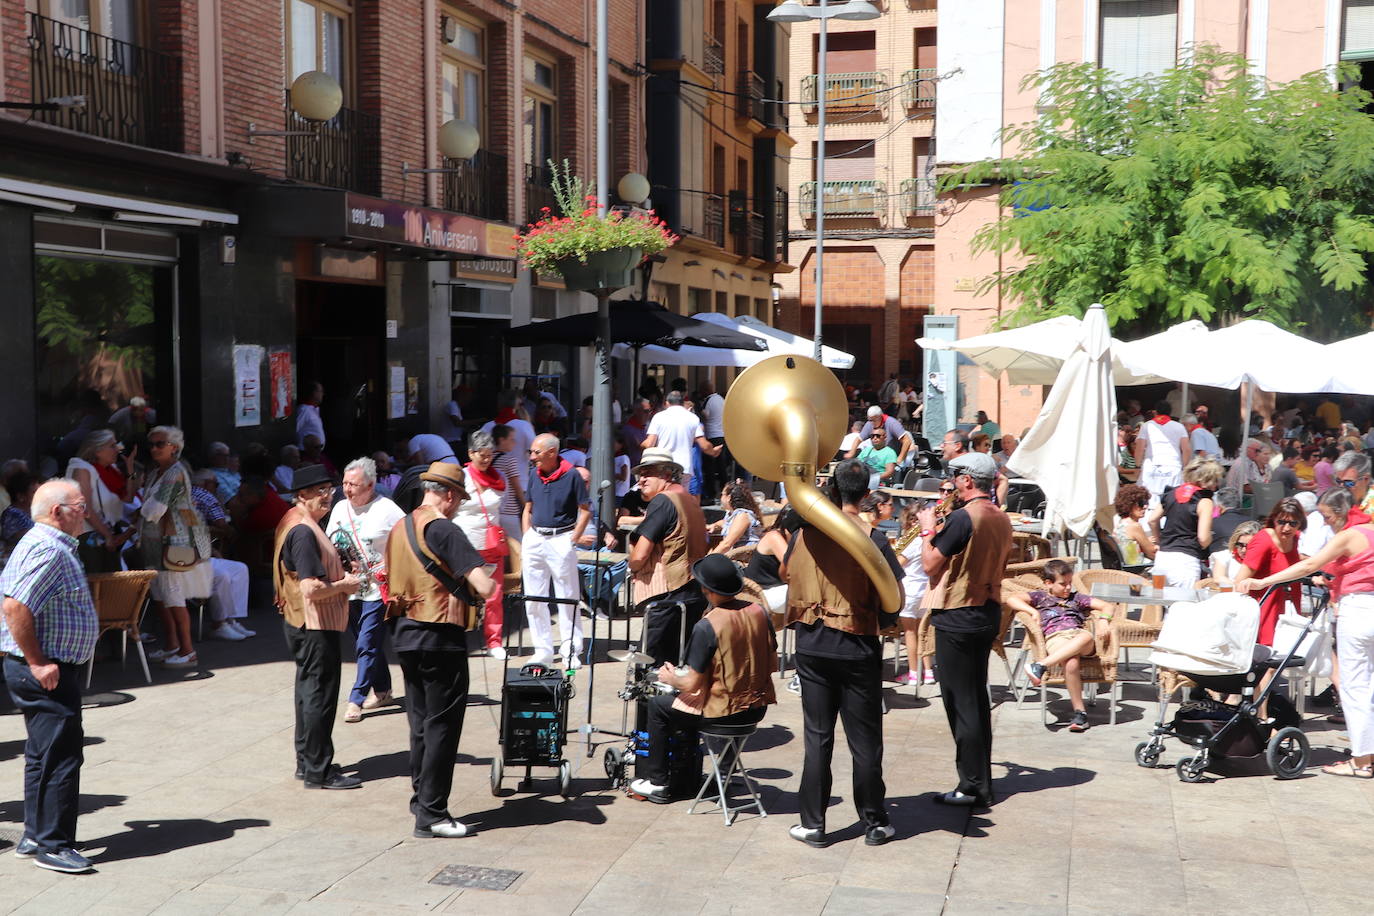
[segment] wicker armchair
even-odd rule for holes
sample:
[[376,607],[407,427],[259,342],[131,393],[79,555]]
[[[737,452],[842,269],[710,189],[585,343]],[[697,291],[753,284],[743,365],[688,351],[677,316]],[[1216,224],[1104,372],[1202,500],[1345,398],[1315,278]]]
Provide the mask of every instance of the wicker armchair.
[[[1159,635],[1162,625],[1164,608],[1156,605],[1144,607],[1138,620],[1129,619],[1121,605],[1114,605],[1112,625],[1118,650],[1126,654],[1126,659],[1129,664],[1129,648],[1150,648]],[[1150,581],[1136,574],[1123,571],[1094,569],[1081,572],[1076,577],[1083,591],[1090,593],[1093,585],[1097,583],[1148,586]]]
[[724,553],[727,557],[741,566],[747,566],[755,552],[757,541],[753,544],[734,547]]
[[[133,635],[137,652],[146,681],[151,685],[152,681],[139,633],[141,616],[148,599],[149,588],[158,574],[153,569],[96,574],[87,577],[98,618],[99,636],[117,629],[121,634],[121,664],[126,660],[129,636]],[[87,664],[86,687],[90,686],[93,671],[94,657]]]
[[1038,560],[1013,562],[1007,563],[1004,572],[1004,578],[1014,578],[1026,574],[1032,574],[1036,576],[1038,583],[1040,574],[1047,559],[1058,559],[1066,563],[1072,568],[1077,569],[1080,560],[1075,556],[1062,556],[1053,558],[1047,557]]
[[1052,551],[1051,541],[1042,536],[1027,532],[1014,531],[1012,535],[1012,550],[1009,558],[1014,562],[1022,562],[1043,561],[1050,558]]
[[[1117,649],[1114,630],[1109,628],[1105,634],[1097,633],[1097,654],[1080,658],[1080,674],[1084,685],[1108,684],[1110,688],[1110,724],[1115,725],[1119,698],[1119,684],[1117,680]],[[1014,618],[1026,629],[1022,645],[1024,652],[1028,652],[1031,658],[1038,661],[1046,656],[1045,640],[1038,615],[1017,611]],[[1046,671],[1040,687],[1040,701],[1042,724],[1048,724],[1046,688],[1050,686],[1060,686],[1066,683],[1063,666],[1056,666]],[[1024,689],[1018,696],[1018,708],[1024,699]]]

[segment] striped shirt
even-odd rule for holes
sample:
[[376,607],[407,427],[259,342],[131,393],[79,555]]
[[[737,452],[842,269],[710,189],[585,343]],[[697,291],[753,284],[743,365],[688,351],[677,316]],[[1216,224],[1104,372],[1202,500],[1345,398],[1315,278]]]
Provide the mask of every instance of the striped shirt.
[[[507,486],[503,492],[498,508],[499,513],[503,515],[520,515],[523,511],[523,505],[516,496],[515,488],[508,482],[512,479],[522,483],[520,476],[520,463],[522,459],[515,451],[498,453],[493,464],[494,468],[507,479]],[[528,466],[528,460],[526,456],[525,461]]]
[[193,485],[191,489],[192,500],[195,508],[205,522],[210,523],[227,520],[224,509],[214,495],[202,488]]
[[[0,576],[0,593],[27,606],[33,617],[39,646],[50,660],[78,664],[85,663],[93,654],[98,634],[98,619],[83,569],[75,553],[77,539],[48,524],[36,524],[19,542]],[[0,615],[0,652],[16,655],[22,654],[4,618]]]

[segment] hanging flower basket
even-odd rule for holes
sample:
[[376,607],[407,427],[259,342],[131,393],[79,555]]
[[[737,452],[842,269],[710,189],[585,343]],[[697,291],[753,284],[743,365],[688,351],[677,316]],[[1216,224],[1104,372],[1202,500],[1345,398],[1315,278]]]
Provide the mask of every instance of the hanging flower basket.
[[550,161],[552,184],[560,215],[545,207],[543,217],[516,236],[516,250],[528,267],[537,272],[547,274],[557,270],[563,276],[568,289],[587,291],[620,289],[631,284],[633,271],[645,257],[661,252],[679,240],[652,211],[612,211],[603,216],[598,214],[598,200],[581,179],[570,175],[566,159],[561,166]]

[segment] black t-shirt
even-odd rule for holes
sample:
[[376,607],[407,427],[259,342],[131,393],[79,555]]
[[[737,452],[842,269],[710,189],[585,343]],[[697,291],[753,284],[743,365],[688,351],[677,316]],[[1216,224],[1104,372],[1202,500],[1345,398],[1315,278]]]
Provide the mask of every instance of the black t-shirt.
[[665,494],[658,494],[649,503],[642,522],[629,536],[632,544],[642,537],[648,538],[651,543],[660,544],[678,525],[678,513],[674,504]]
[[1205,562],[1208,554],[1201,546],[1197,538],[1199,497],[1195,494],[1186,502],[1177,502],[1177,488],[1170,488],[1161,498],[1165,521],[1160,534],[1159,550],[1186,554],[1195,557],[1201,562]]
[[[1000,628],[1001,610],[999,602],[990,600],[981,606],[939,609],[932,617],[931,623],[933,627],[951,632],[977,633]],[[949,514],[941,530],[934,537],[932,543],[945,557],[951,558],[967,549],[972,540],[973,528],[971,518],[965,509],[961,508]]]
[[[443,651],[466,652],[466,631],[456,625],[444,623],[432,623],[413,620],[407,617],[393,618],[393,644],[397,652],[410,651]],[[447,520],[439,519],[427,525],[424,531],[425,544],[443,563],[455,577],[460,579],[473,569],[483,565],[483,560],[459,528]],[[405,537],[404,531],[397,532],[396,536]]]
[[[853,634],[827,626],[821,620],[810,625],[794,624],[797,652],[824,657],[868,661],[881,659],[881,639],[876,635]],[[870,534],[870,538],[879,549],[899,583],[904,576],[904,572],[885,535],[875,528]],[[789,545],[788,553],[789,557],[797,541],[795,537]]]
[[296,573],[299,579],[319,579],[329,585],[318,542],[313,532],[307,525],[298,524],[288,532],[283,546],[282,557],[283,566],[288,570]]
[[1247,515],[1237,509],[1225,510],[1213,519],[1212,526],[1212,549],[1219,549],[1227,545],[1231,536],[1239,525],[1251,520]]

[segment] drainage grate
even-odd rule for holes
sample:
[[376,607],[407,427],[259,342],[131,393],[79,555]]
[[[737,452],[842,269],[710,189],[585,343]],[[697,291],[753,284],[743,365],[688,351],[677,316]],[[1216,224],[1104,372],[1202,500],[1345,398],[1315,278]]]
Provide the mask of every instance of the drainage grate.
[[496,891],[508,890],[524,873],[520,871],[488,867],[461,865],[450,865],[443,868],[429,883],[440,885]]

